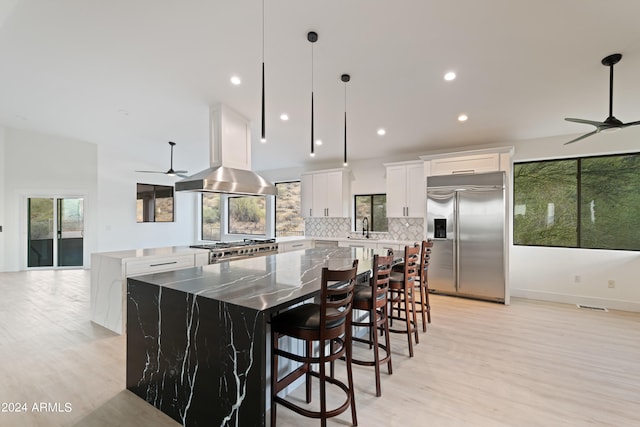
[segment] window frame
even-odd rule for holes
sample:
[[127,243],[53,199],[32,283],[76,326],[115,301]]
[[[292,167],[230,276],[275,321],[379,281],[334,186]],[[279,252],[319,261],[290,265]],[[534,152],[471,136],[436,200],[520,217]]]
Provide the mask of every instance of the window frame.
[[[630,152],[626,153],[619,153],[572,157],[513,162],[513,167],[514,173],[512,195],[513,204],[512,219],[513,246],[532,247],[565,248],[572,249],[600,250],[640,252],[640,243],[636,249],[627,248],[599,247],[583,246],[582,226],[583,218],[583,169],[583,161],[587,159],[601,159],[615,157],[640,156],[640,152]],[[515,207],[517,186],[516,183],[515,169],[517,165],[543,163],[561,162],[562,161],[576,161],[576,201],[575,199],[576,206],[576,246],[557,245],[516,243],[515,233],[516,213]]]
[[370,197],[370,203],[369,203],[371,215],[368,219],[370,227],[369,231],[379,233],[388,233],[388,217],[385,215],[385,219],[387,220],[387,230],[373,230],[373,224],[375,223],[374,219],[374,215],[373,202],[374,196],[385,196],[385,213],[386,214],[387,197],[387,193],[369,193],[367,194],[353,194],[353,218],[354,218],[352,231],[357,232],[362,230],[357,230],[357,197]]

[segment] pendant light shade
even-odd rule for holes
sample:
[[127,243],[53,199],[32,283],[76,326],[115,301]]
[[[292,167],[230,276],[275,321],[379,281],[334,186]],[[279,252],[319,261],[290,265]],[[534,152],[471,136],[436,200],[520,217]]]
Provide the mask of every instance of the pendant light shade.
[[318,39],[318,33],[311,31],[307,34],[307,38],[311,45],[311,150],[310,155],[313,156],[315,155],[314,148],[314,102],[313,67],[313,45]]
[[262,2],[262,83],[261,106],[261,142],[266,144],[266,136],[265,113],[265,74],[264,51],[264,47],[265,43],[264,36],[265,32],[264,25],[265,21],[264,0]]
[[344,88],[345,93],[344,98],[344,154],[343,165],[348,167],[347,154],[347,88],[346,90],[347,85],[346,83],[350,81],[350,74],[342,74],[341,81],[345,83]]

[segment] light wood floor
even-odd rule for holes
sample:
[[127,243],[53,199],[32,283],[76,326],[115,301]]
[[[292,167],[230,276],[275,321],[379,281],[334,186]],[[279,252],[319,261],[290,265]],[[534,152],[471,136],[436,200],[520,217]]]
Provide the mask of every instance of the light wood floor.
[[[372,368],[354,367],[359,426],[640,426],[640,314],[610,311],[605,313],[579,309],[574,306],[515,299],[510,306],[432,295],[433,321],[428,333],[423,333],[414,358],[409,359],[403,336],[392,336],[394,375],[383,374],[383,397],[375,398]],[[133,426],[175,427],[179,425],[125,389],[125,339],[89,322],[89,271],[66,270],[10,273],[0,273],[0,403],[27,403],[28,413],[0,413],[0,426]],[[279,426],[318,425],[317,421],[307,420],[279,406],[278,413]],[[42,402],[65,409],[65,403],[71,403],[71,412],[33,412],[33,404]],[[331,421],[330,425],[349,425],[350,416],[346,413]]]

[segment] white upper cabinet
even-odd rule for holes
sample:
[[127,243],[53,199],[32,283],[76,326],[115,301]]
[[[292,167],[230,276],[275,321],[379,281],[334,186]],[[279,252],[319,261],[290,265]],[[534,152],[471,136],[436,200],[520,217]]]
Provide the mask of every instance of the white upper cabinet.
[[331,170],[312,172],[301,175],[301,208],[303,217],[349,217],[350,177],[349,171],[344,169]]
[[422,156],[420,158],[425,161],[424,168],[426,176],[461,174],[475,174],[499,171],[508,171],[510,167],[511,157],[513,153],[513,147],[498,147],[494,148],[472,150],[454,153]]
[[491,172],[500,170],[500,161],[498,153],[487,153],[485,154],[447,158],[433,159],[431,162],[431,175],[444,175],[457,174],[480,173]]
[[385,164],[386,168],[386,192],[387,198],[386,209],[387,217],[424,217],[425,213],[425,187],[424,166],[422,161],[417,162],[406,162]]

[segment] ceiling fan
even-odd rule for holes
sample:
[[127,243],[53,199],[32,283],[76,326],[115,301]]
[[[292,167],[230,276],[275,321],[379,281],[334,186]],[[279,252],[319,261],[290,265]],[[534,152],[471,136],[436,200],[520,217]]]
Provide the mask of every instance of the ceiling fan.
[[186,173],[189,171],[183,170],[174,170],[173,167],[173,151],[174,147],[177,143],[170,141],[168,142],[171,148],[171,155],[170,166],[169,170],[165,171],[137,171],[135,172],[148,173],[158,173],[165,174],[171,176],[187,177]]
[[640,124],[640,121],[636,121],[627,123],[622,122],[613,116],[613,79],[614,73],[613,66],[621,60],[622,55],[618,53],[607,56],[601,60],[602,64],[606,66],[610,67],[609,100],[609,116],[602,122],[581,119],[573,118],[565,118],[566,121],[587,124],[597,127],[594,131],[590,132],[565,143],[564,145],[570,144],[578,141],[600,132],[613,131],[618,130],[623,128]]

